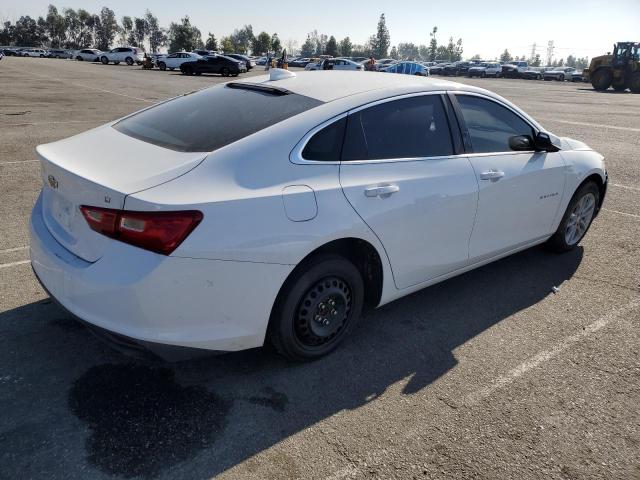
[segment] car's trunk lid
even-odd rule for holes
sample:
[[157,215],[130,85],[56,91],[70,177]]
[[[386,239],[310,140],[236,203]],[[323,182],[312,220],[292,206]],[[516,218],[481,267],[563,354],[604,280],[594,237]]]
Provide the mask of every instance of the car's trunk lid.
[[85,205],[116,209],[122,209],[127,195],[159,185],[184,174],[199,164],[206,154],[199,152],[186,153],[173,151],[132,138],[117,131],[109,126],[104,126],[64,140],[39,146],[37,151],[41,161],[43,182],[43,217],[50,232],[65,248],[86,261],[93,262],[98,260],[111,240],[90,229],[80,210],[80,206]]

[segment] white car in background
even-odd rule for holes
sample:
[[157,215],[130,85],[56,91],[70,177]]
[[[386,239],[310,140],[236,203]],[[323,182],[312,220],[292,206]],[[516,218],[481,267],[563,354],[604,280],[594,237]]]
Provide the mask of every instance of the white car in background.
[[202,58],[199,54],[191,52],[175,52],[167,55],[159,56],[156,61],[156,64],[160,70],[164,70],[168,69],[170,70],[179,69],[182,63],[191,61],[195,61]]
[[27,48],[29,49],[24,49],[20,51],[20,56],[27,57],[43,57],[43,58],[47,55],[47,51],[43,49],[31,48]]
[[327,58],[322,61],[318,70],[345,70],[360,71],[364,71],[364,66],[360,63],[355,62],[351,60],[342,58]]
[[122,62],[123,62],[130,66],[135,63],[140,64],[144,61],[144,52],[140,49],[136,47],[118,47],[107,52],[103,52],[99,60],[104,64],[113,63],[117,65]]
[[409,75],[365,75],[358,72],[298,74],[274,68],[270,75],[222,84],[177,97],[76,136],[37,147],[44,185],[30,217],[31,266],[43,285],[62,306],[122,347],[160,349],[171,345],[218,351],[237,351],[272,342],[283,355],[296,360],[315,359],[330,352],[351,333],[363,308],[380,306],[428,286],[543,242],[557,252],[572,250],[580,242],[602,205],[608,181],[602,156],[580,141],[556,137],[512,103],[489,91],[466,85]]
[[501,75],[502,67],[498,62],[485,62],[478,65],[469,68],[467,72],[467,76],[470,77],[478,76],[481,77],[493,77],[497,78]]
[[312,71],[321,70],[322,63],[325,59],[314,59],[308,63],[305,67],[306,72],[307,71]]
[[547,81],[554,80],[560,81],[571,80],[573,72],[574,73],[576,68],[570,67],[555,67],[550,70],[544,71],[543,75],[543,79]]
[[79,61],[85,61],[96,62],[100,61],[100,58],[102,54],[101,50],[95,49],[82,49],[75,52],[75,59]]

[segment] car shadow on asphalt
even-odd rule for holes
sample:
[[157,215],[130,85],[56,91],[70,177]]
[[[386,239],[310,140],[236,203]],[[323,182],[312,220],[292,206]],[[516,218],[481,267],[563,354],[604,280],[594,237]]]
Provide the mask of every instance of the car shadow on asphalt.
[[124,478],[184,477],[209,479],[303,430],[337,413],[361,408],[400,381],[403,395],[415,395],[457,365],[453,351],[494,325],[552,294],[552,288],[571,278],[581,263],[584,250],[580,247],[566,254],[556,255],[537,247],[413,294],[366,314],[353,334],[334,354],[308,364],[290,364],[266,348],[172,364],[134,361],[106,347],[49,301],[34,303],[0,314],[1,351],[0,356],[0,379],[23,379],[3,382],[0,407],[13,419],[0,428],[0,444],[5,445],[0,476],[36,476],[45,470],[62,476],[87,478],[87,468]]

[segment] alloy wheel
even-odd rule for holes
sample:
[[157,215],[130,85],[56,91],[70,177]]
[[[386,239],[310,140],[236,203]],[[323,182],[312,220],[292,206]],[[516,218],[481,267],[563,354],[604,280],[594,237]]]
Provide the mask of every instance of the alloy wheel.
[[565,242],[569,245],[575,245],[580,241],[586,232],[594,215],[596,204],[595,196],[591,193],[586,193],[575,205],[567,221],[565,232]]

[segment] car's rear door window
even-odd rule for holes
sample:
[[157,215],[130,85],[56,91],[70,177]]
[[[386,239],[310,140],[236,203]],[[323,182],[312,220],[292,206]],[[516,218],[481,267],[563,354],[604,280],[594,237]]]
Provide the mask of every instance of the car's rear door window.
[[345,129],[347,121],[346,116],[341,119],[336,121],[325,127],[311,137],[302,152],[302,157],[307,160],[324,161],[340,161]]
[[421,95],[387,102],[364,109],[349,115],[342,154],[342,160],[348,161],[357,160],[420,158],[453,155],[453,146],[448,121],[440,95]]
[[139,112],[116,123],[112,127],[122,133],[146,142],[174,150],[188,152],[207,152],[215,150],[277,123],[322,104],[321,101],[306,96],[278,91],[273,92],[242,88],[232,88],[228,86],[216,86],[188,94]]

